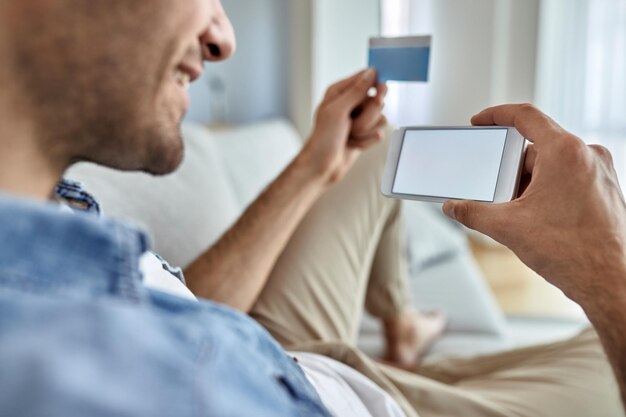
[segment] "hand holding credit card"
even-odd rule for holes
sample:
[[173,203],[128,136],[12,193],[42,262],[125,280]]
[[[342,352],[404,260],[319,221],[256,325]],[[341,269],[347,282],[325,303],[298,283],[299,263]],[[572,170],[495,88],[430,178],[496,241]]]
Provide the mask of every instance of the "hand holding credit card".
[[369,67],[377,69],[378,77],[378,81],[382,83],[389,81],[416,82],[427,82],[429,77],[430,52],[432,39],[430,36],[414,36],[412,37],[386,38],[374,38],[370,39],[369,59]]

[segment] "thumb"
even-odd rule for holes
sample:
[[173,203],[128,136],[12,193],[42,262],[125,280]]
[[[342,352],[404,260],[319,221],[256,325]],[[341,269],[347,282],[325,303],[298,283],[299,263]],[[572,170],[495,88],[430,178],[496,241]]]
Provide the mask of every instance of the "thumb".
[[473,230],[480,232],[500,241],[503,236],[500,236],[499,230],[504,230],[502,211],[499,205],[490,204],[473,201],[460,201],[452,200],[446,202],[443,207],[444,213],[450,218]]
[[342,107],[345,107],[351,111],[360,104],[367,98],[369,89],[375,85],[376,77],[376,71],[370,68],[362,73],[360,77],[347,89],[337,99],[339,103]]

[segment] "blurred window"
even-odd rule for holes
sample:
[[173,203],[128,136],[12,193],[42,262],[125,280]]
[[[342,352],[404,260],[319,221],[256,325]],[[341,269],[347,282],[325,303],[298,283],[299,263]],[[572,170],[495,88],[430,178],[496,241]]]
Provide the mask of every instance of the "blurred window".
[[[432,0],[382,0],[382,36],[394,37],[421,34],[432,34],[433,30],[432,17]],[[389,83],[389,90],[386,102],[386,113],[391,123],[396,126],[430,124],[431,113],[428,107],[431,102],[431,92],[426,83]]]
[[588,143],[599,143],[609,148],[613,153],[622,184],[626,184],[626,0],[544,0],[542,4],[537,82],[537,103],[569,130],[584,138]]
[[[541,0],[535,103],[558,122],[590,143],[599,143],[609,148],[613,154],[622,185],[626,186],[626,0]],[[396,36],[419,33],[430,33],[433,28],[433,0],[382,0],[382,31],[384,36]],[[426,85],[401,86],[391,85],[387,109],[392,122],[398,124],[428,123],[429,109],[424,107],[424,103],[431,103],[430,91]]]

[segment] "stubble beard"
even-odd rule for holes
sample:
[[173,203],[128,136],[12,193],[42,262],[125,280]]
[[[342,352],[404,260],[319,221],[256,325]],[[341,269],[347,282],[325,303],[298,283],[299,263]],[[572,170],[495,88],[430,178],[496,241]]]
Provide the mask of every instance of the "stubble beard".
[[130,41],[131,36],[144,37],[142,33],[104,36],[108,30],[101,28],[91,37],[86,27],[67,31],[60,25],[50,26],[50,16],[43,16],[39,34],[26,27],[21,34],[18,28],[16,36],[20,41],[11,60],[21,100],[35,124],[39,144],[43,153],[67,165],[81,161],[87,161],[124,171],[140,170],[157,176],[171,173],[182,161],[184,149],[180,128],[183,111],[178,109],[167,96],[166,69],[154,70],[165,65],[162,58],[163,51],[149,45],[139,48]]

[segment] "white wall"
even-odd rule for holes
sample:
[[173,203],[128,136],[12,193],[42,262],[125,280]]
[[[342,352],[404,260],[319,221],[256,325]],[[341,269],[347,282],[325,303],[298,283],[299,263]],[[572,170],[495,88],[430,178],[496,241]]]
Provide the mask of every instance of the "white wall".
[[392,121],[397,124],[418,124],[467,125],[472,115],[488,106],[505,102],[533,101],[534,95],[538,18],[538,0],[389,0],[390,4],[400,6],[386,10],[397,16],[385,16],[385,30],[386,35],[433,34],[431,78],[428,84],[392,85],[388,102]]
[[379,0],[293,0],[292,11],[293,39],[297,41],[292,46],[292,69],[291,116],[301,134],[305,135],[309,133],[314,112],[328,86],[345,77],[367,66],[368,38],[380,34],[380,9]]
[[315,73],[314,82],[317,101],[321,99],[327,87],[337,81],[367,66],[369,37],[380,35],[380,7],[379,0],[316,0],[314,11],[314,69]]
[[[378,0],[221,0],[235,28],[238,39],[238,52],[232,59],[223,63],[206,65],[206,73],[192,88],[192,106],[186,119],[202,123],[226,122],[231,124],[244,123],[271,117],[289,117],[303,136],[309,135],[312,124],[312,116],[326,88],[336,81],[366,66],[368,37],[379,34],[380,7]],[[209,86],[217,80],[224,85],[225,94],[220,94]],[[226,120],[217,120],[224,109],[227,109]]]
[[[235,28],[238,40],[238,50],[234,57],[223,63],[207,64],[205,75],[193,85],[191,91],[192,105],[186,119],[208,124],[213,122],[246,123],[267,118],[287,116],[289,107],[290,41],[290,24],[289,7],[293,0],[221,0]],[[211,82],[223,83],[225,94],[220,94],[210,87]],[[224,109],[226,109],[226,120],[216,120]]]
[[[215,121],[216,113],[227,108],[227,123],[244,123],[271,117],[289,117],[303,136],[310,132],[312,116],[326,88],[335,81],[367,66],[367,38],[380,34],[380,0],[222,0],[238,34],[239,50],[234,58],[225,63],[207,65],[207,73],[192,89],[192,106],[188,119],[205,123]],[[471,115],[489,105],[505,102],[533,101],[534,96],[539,0],[387,0],[388,3],[406,4],[398,11],[397,22],[386,27],[386,34],[433,34],[431,81],[427,84],[392,86],[388,104],[394,122],[404,124],[467,124]],[[211,91],[208,84],[217,78],[225,84],[225,99]]]
[[313,48],[313,9],[314,5],[311,0],[296,0],[291,3],[290,10],[290,35],[292,39],[290,46],[290,74],[289,78],[290,86],[288,115],[303,138],[308,134],[311,127],[312,115],[314,110],[313,61],[314,57]]
[[491,104],[499,104],[505,102],[534,102],[536,98],[537,64],[538,58],[540,15],[540,0],[498,0],[497,3],[494,36],[494,79],[492,83],[492,91]]

